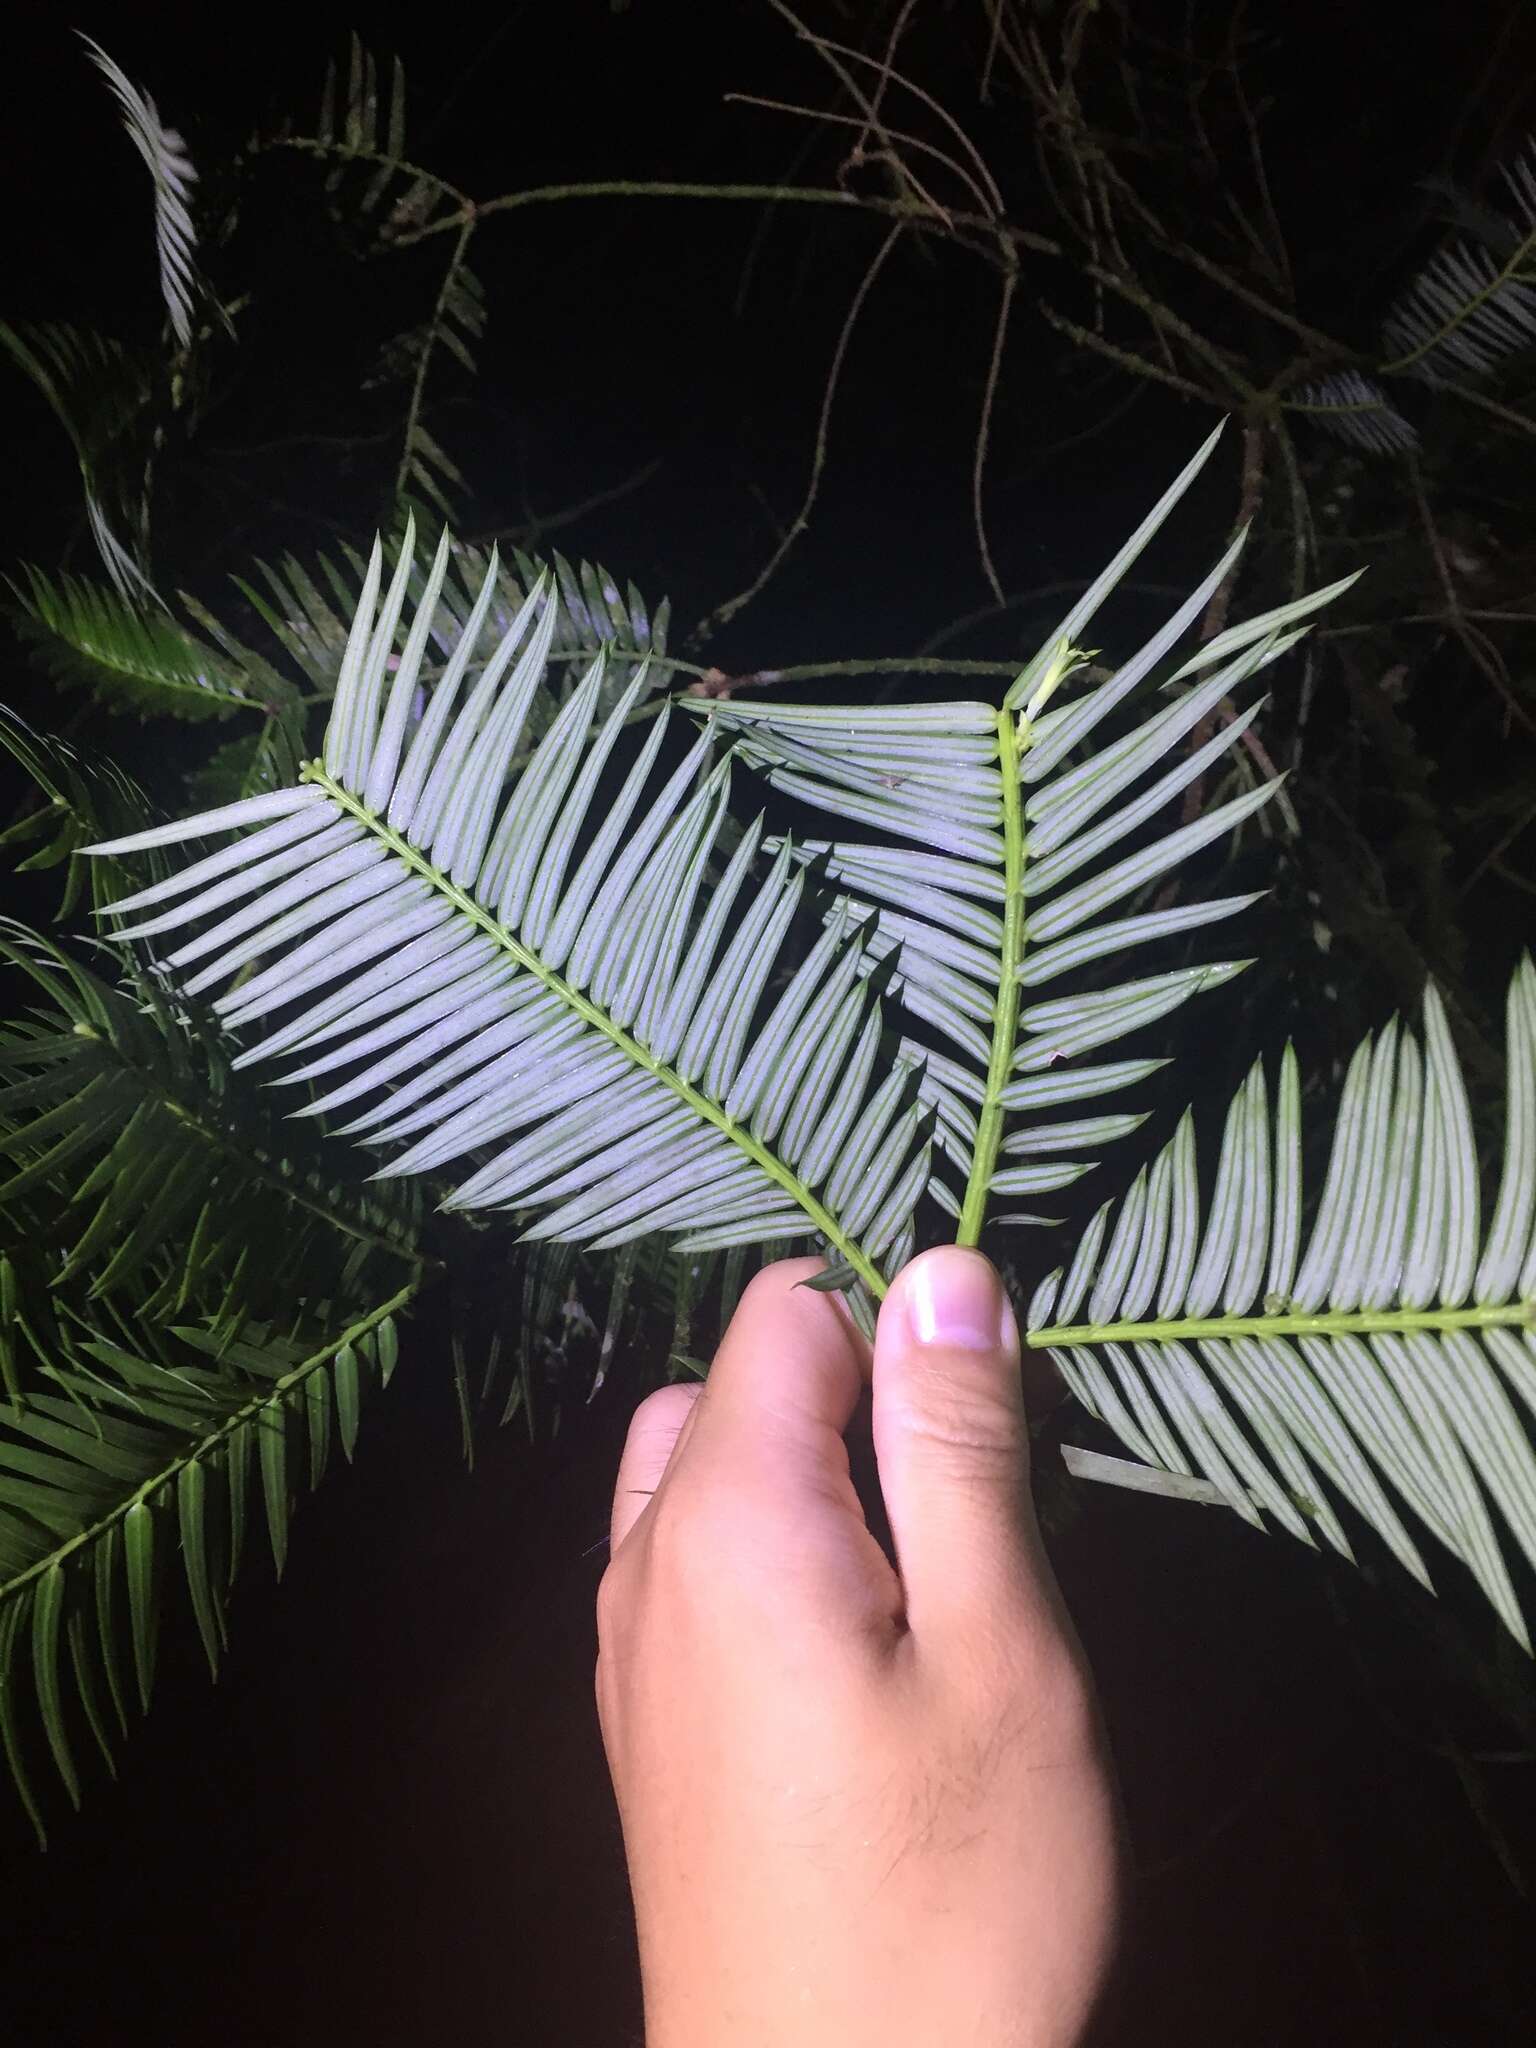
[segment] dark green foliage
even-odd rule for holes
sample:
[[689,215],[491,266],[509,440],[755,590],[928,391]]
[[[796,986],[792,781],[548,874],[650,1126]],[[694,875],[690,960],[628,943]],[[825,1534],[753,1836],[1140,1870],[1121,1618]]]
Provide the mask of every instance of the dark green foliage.
[[226,718],[241,710],[262,709],[259,677],[250,677],[194,640],[159,609],[132,604],[115,590],[66,574],[51,580],[35,567],[25,567],[25,584],[12,583],[19,607],[19,625],[48,668],[63,683],[88,688],[109,705],[145,716],[158,714],[193,720]]

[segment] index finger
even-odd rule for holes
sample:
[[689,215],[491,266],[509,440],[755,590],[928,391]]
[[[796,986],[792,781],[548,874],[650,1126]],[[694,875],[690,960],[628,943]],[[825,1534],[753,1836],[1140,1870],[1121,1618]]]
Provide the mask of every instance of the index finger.
[[822,1259],[806,1258],[780,1262],[761,1271],[748,1286],[720,1346],[690,1426],[687,1460],[766,1472],[788,1491],[823,1491],[829,1477],[847,1484],[847,1463],[843,1437],[871,1371],[871,1349],[837,1299],[802,1284],[825,1269]]

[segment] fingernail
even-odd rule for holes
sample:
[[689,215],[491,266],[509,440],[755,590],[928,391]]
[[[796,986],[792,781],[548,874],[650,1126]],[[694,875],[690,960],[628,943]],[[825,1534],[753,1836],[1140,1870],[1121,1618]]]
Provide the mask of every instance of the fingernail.
[[1013,1350],[1016,1340],[1012,1310],[996,1270],[982,1254],[962,1247],[942,1247],[920,1256],[902,1277],[909,1328],[917,1343],[978,1351]]

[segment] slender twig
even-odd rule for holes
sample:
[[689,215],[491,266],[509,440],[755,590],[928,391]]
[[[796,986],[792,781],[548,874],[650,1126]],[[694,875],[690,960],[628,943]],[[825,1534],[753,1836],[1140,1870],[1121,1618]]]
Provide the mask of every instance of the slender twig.
[[504,541],[523,546],[536,546],[542,536],[574,523],[596,509],[624,498],[651,480],[662,467],[663,458],[656,457],[623,479],[596,492],[577,502],[546,515],[530,514],[520,527],[496,526],[464,537],[466,545],[477,546],[493,541]]
[[205,440],[201,443],[204,453],[234,462],[250,457],[308,447],[350,449],[377,445],[396,438],[399,429],[394,423],[371,434],[329,434],[318,432],[300,432],[264,441],[241,444],[215,444]]
[[1265,318],[1285,328],[1317,351],[1344,357],[1349,353],[1336,339],[1315,328],[1245,284],[1237,277],[1190,245],[1168,235],[1159,238],[1167,252]]
[[[1082,446],[1118,425],[1128,412],[1146,396],[1146,385],[1138,379],[1129,382],[1119,397],[1110,403],[1095,407],[1093,417],[1083,426],[1039,445],[1034,449],[1021,474],[1026,477],[1043,472],[1063,453]],[[1014,474],[1015,486],[1022,479],[1017,469]],[[1116,380],[1106,375],[1105,382],[1112,387]]]
[[[1263,483],[1263,428],[1251,419],[1244,423],[1239,506],[1230,539],[1250,527],[1259,509]],[[1224,630],[1241,566],[1241,556],[1232,565],[1208,604],[1197,633],[1203,645]],[[1229,727],[1238,716],[1231,698],[1225,698],[1190,731],[1185,751],[1192,756],[1211,739],[1219,721]],[[1205,776],[1200,773],[1186,786],[1181,807],[1181,824],[1188,825],[1200,817],[1204,804]],[[1273,778],[1276,771],[1270,757],[1250,731],[1241,736],[1261,773]],[[1166,883],[1156,899],[1158,910],[1165,909],[1177,900],[1180,885],[1176,875]],[[1293,832],[1300,828],[1293,809],[1288,809],[1287,823]]]
[[1293,601],[1302,595],[1306,586],[1309,561],[1316,557],[1316,537],[1310,498],[1292,438],[1283,419],[1271,418],[1270,429],[1286,474],[1290,511],[1292,558],[1289,594]]
[[1219,402],[1211,393],[1191,380],[1150,361],[1145,357],[1112,343],[1073,322],[1042,301],[1037,309],[1051,327],[1079,346],[1112,362],[1129,373],[1164,385],[1203,404],[1216,406]]
[[446,322],[449,295],[464,265],[466,252],[477,223],[471,214],[464,222],[443,275],[431,316],[420,346],[412,384],[394,487],[394,497],[397,502],[403,497],[414,464],[426,381],[435,347]]
[[880,64],[880,73],[866,117],[866,133],[880,123],[880,111],[885,92],[892,76],[896,50],[917,0],[901,0],[887,40],[885,55]]
[[1233,93],[1248,138],[1250,161],[1271,243],[1271,252],[1279,280],[1294,296],[1294,279],[1287,245],[1274,203],[1255,114],[1249,102],[1240,66],[1234,53],[1228,69]]
[[889,230],[860,281],[846,315],[836,343],[817,422],[811,469],[802,504],[766,563],[749,585],[711,611],[694,629],[686,644],[697,645],[706,635],[723,627],[760,593],[808,525],[819,491],[826,458],[830,417],[849,343],[860,313],[879,272],[903,231],[901,222]]
[[[1242,437],[1242,458],[1239,503],[1231,538],[1250,528],[1258,513],[1262,496],[1264,471],[1264,431],[1258,422],[1250,420],[1244,423]],[[1242,562],[1239,556],[1212,597],[1201,622],[1197,637],[1202,644],[1215,637],[1225,628]]]
[[1504,860],[1498,859],[1490,862],[1490,872],[1495,873],[1504,881],[1522,892],[1536,896],[1536,881],[1519,875],[1509,868]]
[[885,73],[929,110],[953,134],[969,156],[988,191],[999,215],[1005,210],[1002,194],[984,158],[969,133],[942,104],[910,78],[890,70],[886,64],[853,47],[815,33],[804,26],[784,0],[769,0],[769,5],[796,28],[798,34],[826,57],[834,55]]
[[[860,133],[842,169],[846,170],[864,161],[883,161],[949,227],[950,215],[925,188],[895,145],[900,141],[919,148],[929,147],[889,128],[879,117],[879,95],[884,79],[872,100],[829,45],[814,36],[787,7],[770,0],[801,38],[810,42],[861,112],[859,116],[826,115],[829,120],[855,125]],[[988,210],[985,196],[959,165],[946,158],[949,167],[981,202],[984,212]],[[870,134],[878,134],[881,146],[878,151],[870,151],[867,145]]]
[[1517,698],[1492,642],[1467,621],[1439,532],[1436,528],[1417,460],[1409,458],[1408,472],[1426,541],[1451,617],[1452,627],[1474,662],[1502,699],[1509,717],[1536,734],[1536,722]]
[[1468,405],[1531,437],[1536,437],[1536,421],[1519,412],[1461,384],[1451,383],[1438,387],[1451,399]]
[[[890,219],[915,224],[936,221],[930,208],[914,200],[857,193],[843,188],[797,186],[772,183],[616,179],[560,183],[523,189],[466,207],[464,215],[448,215],[397,238],[394,247],[407,247],[437,234],[457,230],[469,213],[481,218],[536,206],[578,200],[628,198],[815,205],[880,214]],[[1060,244],[1025,229],[1009,228],[1010,238],[1016,245],[1059,256]],[[950,221],[995,232],[997,224],[981,216],[951,214]]]
[[1515,823],[1479,862],[1458,892],[1458,901],[1467,895],[1486,870],[1494,869],[1510,881],[1519,879],[1507,873],[1502,864],[1504,854],[1536,820],[1536,801],[1517,818]]
[[[787,114],[828,125],[858,128],[863,134],[868,132],[868,119],[744,92],[731,92],[724,96],[726,102]],[[884,131],[892,140],[935,160],[962,181],[973,198],[984,208],[986,199],[962,165],[946,152],[916,136],[894,129]],[[918,196],[942,219],[948,212],[911,175],[903,163],[903,169]],[[870,153],[861,141],[856,144],[847,161],[850,166],[869,160]],[[889,161],[899,161],[891,151],[882,153]]]
[[[1473,608],[1464,608],[1460,614],[1461,619],[1486,623],[1503,623],[1527,626],[1536,625],[1536,612]],[[1394,613],[1388,623],[1394,627],[1408,625],[1426,625],[1449,630],[1454,628],[1455,621],[1449,611],[1440,611],[1403,614]],[[1377,620],[1341,624],[1319,629],[1318,637],[1322,639],[1336,639],[1380,632],[1383,621]]]
[[1084,266],[1085,274],[1140,310],[1155,326],[1182,341],[1190,351],[1228,381],[1246,401],[1255,402],[1259,397],[1257,390],[1241,373],[1234,358],[1211,342],[1131,279],[1091,263]]
[[[921,656],[931,655],[946,642],[975,627],[990,622],[1002,613],[1021,610],[1063,595],[1080,596],[1086,586],[1087,578],[1062,578],[1010,595],[1001,603],[979,607],[949,622],[924,641],[918,651]],[[1135,593],[1165,599],[1181,600],[1186,594],[1183,586],[1143,580],[1125,579],[1116,587],[1123,593]],[[1016,671],[1018,663],[1007,665]]]
[[[410,161],[369,147],[330,141],[317,137],[278,136],[261,141],[258,146],[261,150],[287,150],[324,159],[334,158],[349,162],[367,163],[396,172],[402,179],[434,190],[437,194],[450,200],[467,216],[474,212],[474,202],[467,194],[436,173]],[[418,237],[414,233],[393,238],[392,246],[401,247]],[[457,220],[451,216],[437,225],[445,226],[458,225]]]
[[1443,1750],[1455,1774],[1473,1822],[1516,1896],[1529,1904],[1531,1894],[1529,1883],[1506,1833],[1493,1809],[1486,1788],[1472,1766],[1471,1760],[1456,1742],[1448,1724],[1442,1718]]
[[991,81],[1001,37],[1002,21],[1002,0],[988,0],[987,8],[990,32],[981,74],[978,95],[980,103],[985,106],[990,104]]
[[[732,316],[739,320],[744,313],[752,276],[767,240],[768,235],[777,218],[777,202],[768,202],[759,208],[749,243],[743,258],[732,308]],[[790,162],[790,175],[797,175],[813,152],[817,142],[816,130],[808,128],[801,134],[799,146]]]
[[[466,222],[534,206],[580,200],[637,199],[722,201],[759,205],[806,204],[874,214],[914,226],[969,230],[993,240],[1003,236],[1013,248],[1060,259],[1064,252],[1055,239],[985,214],[949,210],[939,213],[919,200],[856,192],[843,187],[820,187],[768,182],[615,179],[565,182],[521,189],[479,202],[454,192],[459,209],[392,237],[390,247],[402,250],[441,234],[460,231]],[[339,148],[294,138],[270,146],[293,148],[321,156],[344,155],[350,160],[394,167],[395,160],[375,151]]]
[[987,535],[983,503],[983,480],[994,408],[1007,332],[1018,280],[1016,267],[1005,271],[982,399],[972,467],[972,507],[974,528],[985,578],[999,607],[1005,603],[1004,593],[994,563]]
[[1313,1761],[1322,1746],[1316,1735],[1311,1735],[1302,1743],[1276,1748],[1218,1815],[1179,1848],[1151,1862],[1137,1861],[1135,1866],[1137,1881],[1144,1882],[1162,1879],[1206,1854],[1269,1790],[1282,1764],[1292,1771],[1301,1763]]
[[[1306,587],[1308,561],[1316,556],[1315,534],[1306,484],[1288,427],[1282,417],[1271,417],[1270,429],[1285,475],[1288,498],[1292,559],[1288,593],[1293,600],[1301,595]],[[1309,635],[1302,645],[1302,676],[1292,737],[1290,766],[1293,773],[1300,764],[1317,681],[1316,641]]]

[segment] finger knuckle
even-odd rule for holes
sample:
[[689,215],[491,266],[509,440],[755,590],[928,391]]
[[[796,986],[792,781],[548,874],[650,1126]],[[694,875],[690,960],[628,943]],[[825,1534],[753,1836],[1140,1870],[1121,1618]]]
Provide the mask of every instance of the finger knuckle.
[[759,1314],[767,1307],[781,1302],[806,1279],[812,1277],[822,1269],[822,1261],[814,1258],[800,1258],[776,1262],[759,1270],[748,1283],[741,1296],[737,1311],[738,1317]]
[[714,1540],[709,1531],[709,1503],[687,1495],[658,1501],[652,1518],[648,1547],[651,1570],[674,1580],[691,1572],[701,1557],[713,1554]]
[[612,1641],[619,1633],[627,1618],[630,1602],[628,1576],[617,1563],[610,1563],[606,1568],[599,1583],[596,1600],[597,1629],[600,1644]]
[[631,1419],[629,1433],[631,1441],[652,1435],[674,1433],[681,1428],[700,1392],[699,1388],[678,1384],[656,1389],[642,1400]]
[[935,1376],[923,1391],[908,1420],[912,1432],[939,1453],[971,1468],[978,1466],[1010,1473],[1023,1469],[1026,1446],[1016,1410],[1003,1399],[984,1390],[961,1384],[949,1376]]

